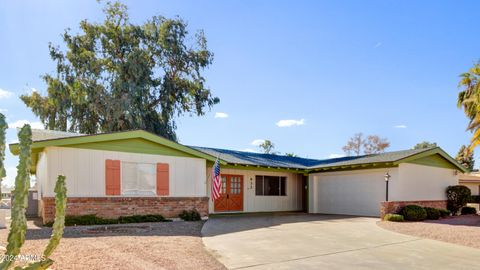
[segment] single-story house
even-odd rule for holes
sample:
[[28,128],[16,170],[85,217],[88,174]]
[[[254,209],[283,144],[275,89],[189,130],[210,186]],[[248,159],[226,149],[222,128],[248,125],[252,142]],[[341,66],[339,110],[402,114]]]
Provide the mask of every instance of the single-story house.
[[474,172],[462,174],[459,174],[459,184],[462,185],[467,186],[471,191],[471,195],[480,195],[480,172],[476,171]]
[[[464,168],[440,148],[399,151],[372,155],[343,157],[323,160],[183,145],[142,130],[90,135],[40,130],[33,130],[32,159],[31,172],[36,175],[39,198],[38,210],[45,223],[54,219],[54,188],[57,175],[66,175],[68,194],[67,215],[79,215],[94,214],[104,217],[113,217],[140,214],[161,214],[167,217],[176,217],[182,210],[195,208],[204,216],[213,213],[237,212],[304,211],[313,213],[377,216],[394,211],[406,203],[415,203],[427,206],[446,207],[445,188],[458,183],[458,172],[466,172]],[[220,162],[222,184],[221,197],[214,202],[210,199],[211,169],[217,157]],[[10,144],[10,152],[18,154],[19,144]]]

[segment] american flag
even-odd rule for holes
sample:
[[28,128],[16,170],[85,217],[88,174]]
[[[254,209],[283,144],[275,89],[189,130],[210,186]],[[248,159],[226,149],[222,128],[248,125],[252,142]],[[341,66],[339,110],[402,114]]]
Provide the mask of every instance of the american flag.
[[220,163],[218,158],[217,158],[214,165],[212,169],[212,179],[211,192],[212,200],[214,201],[220,197],[220,194],[222,183],[220,175]]

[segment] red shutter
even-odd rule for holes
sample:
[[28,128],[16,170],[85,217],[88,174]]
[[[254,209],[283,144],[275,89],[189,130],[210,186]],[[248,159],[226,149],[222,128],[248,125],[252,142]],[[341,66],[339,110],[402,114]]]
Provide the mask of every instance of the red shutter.
[[120,195],[120,160],[106,160],[105,164],[106,166],[106,174],[105,178],[106,190],[106,195]]
[[164,196],[169,195],[169,164],[165,163],[157,163],[157,195],[159,195]]

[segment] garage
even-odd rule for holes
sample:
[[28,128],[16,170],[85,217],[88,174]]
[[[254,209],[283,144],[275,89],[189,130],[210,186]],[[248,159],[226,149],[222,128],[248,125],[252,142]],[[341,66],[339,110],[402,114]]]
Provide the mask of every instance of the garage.
[[314,213],[333,214],[355,215],[364,216],[379,216],[379,210],[380,202],[385,200],[385,185],[384,176],[387,171],[394,177],[397,175],[397,168],[390,168],[387,170],[382,169],[376,170],[368,170],[324,173],[312,176],[313,191],[315,195],[313,199]]

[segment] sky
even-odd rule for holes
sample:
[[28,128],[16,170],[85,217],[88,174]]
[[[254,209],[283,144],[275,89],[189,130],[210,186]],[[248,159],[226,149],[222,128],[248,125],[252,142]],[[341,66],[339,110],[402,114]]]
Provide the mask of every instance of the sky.
[[[184,144],[252,151],[258,151],[257,144],[266,138],[273,141],[276,151],[294,153],[303,157],[322,159],[343,155],[342,147],[352,135],[358,132],[386,137],[391,143],[389,151],[408,149],[424,140],[435,142],[454,157],[461,145],[469,142],[471,134],[465,130],[468,120],[456,105],[459,76],[480,59],[479,36],[472,28],[478,20],[479,1],[253,1],[138,1],[123,1],[129,8],[131,22],[140,24],[155,15],[170,17],[179,16],[188,22],[190,33],[204,29],[209,48],[214,54],[213,64],[204,72],[208,88],[222,101],[201,117],[186,115],[177,119],[179,141]],[[0,112],[6,115],[10,128],[7,133],[7,144],[16,141],[16,127],[28,122],[35,128],[42,128],[42,124],[18,98],[22,94],[34,91],[45,93],[45,84],[40,76],[54,71],[55,66],[49,57],[48,44],[62,46],[61,34],[69,27],[73,33],[78,33],[78,24],[83,18],[95,23],[103,20],[102,5],[93,0],[62,1],[58,0],[29,0],[21,1],[7,0],[0,3]],[[13,184],[17,159],[6,150],[7,184]]]

